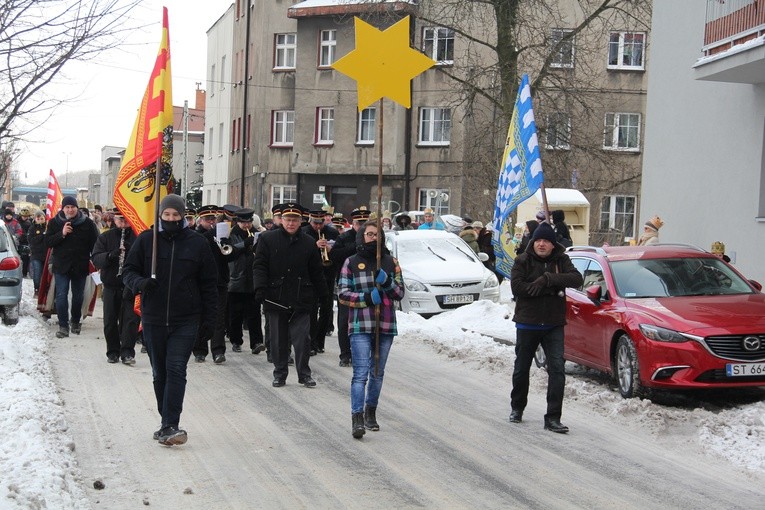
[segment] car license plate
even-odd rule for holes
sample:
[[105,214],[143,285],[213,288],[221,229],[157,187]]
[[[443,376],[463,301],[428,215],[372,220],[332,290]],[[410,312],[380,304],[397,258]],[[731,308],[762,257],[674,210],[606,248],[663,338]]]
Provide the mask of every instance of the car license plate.
[[749,376],[765,375],[765,363],[747,363],[745,364],[726,364],[726,373],[728,377]]
[[471,294],[461,294],[457,295],[448,295],[444,296],[443,301],[444,304],[461,304],[472,303],[474,300],[474,296]]

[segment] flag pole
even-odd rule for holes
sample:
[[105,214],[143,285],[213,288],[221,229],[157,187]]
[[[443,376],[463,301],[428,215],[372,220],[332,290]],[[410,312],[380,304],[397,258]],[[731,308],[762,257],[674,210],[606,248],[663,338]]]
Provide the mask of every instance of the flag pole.
[[[163,150],[163,133],[161,130],[158,134],[158,143],[159,147],[155,173],[154,192],[154,217],[152,250],[151,269],[151,278],[156,280],[157,254],[157,248],[159,221],[159,206],[161,182],[162,173],[161,172],[161,166]],[[182,216],[186,211],[179,211]]]
[[550,212],[546,194],[546,189],[543,181],[540,186],[542,200],[543,210],[545,216],[545,220],[550,224],[551,224]]
[[[382,230],[382,181],[383,167],[383,139],[384,127],[383,98],[381,97],[379,101],[379,118],[380,122],[379,133],[378,181],[377,184],[377,228],[378,234],[376,242],[376,267],[379,272],[381,268]],[[380,349],[380,312],[381,304],[375,305],[375,352],[374,357],[375,361],[374,376],[378,376]],[[375,283],[379,291],[379,284]]]

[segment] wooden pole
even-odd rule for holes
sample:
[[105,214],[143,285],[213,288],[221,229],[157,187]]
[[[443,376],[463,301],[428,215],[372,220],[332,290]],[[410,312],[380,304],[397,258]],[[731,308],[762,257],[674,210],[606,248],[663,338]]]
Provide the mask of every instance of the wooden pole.
[[[382,230],[382,207],[383,143],[384,124],[383,103],[383,98],[379,99],[379,146],[378,169],[377,196],[377,229],[378,233],[376,247],[376,265],[377,271],[381,269]],[[375,305],[375,353],[374,357],[375,361],[374,375],[377,376],[379,367],[380,333],[380,309],[381,305]],[[383,292],[379,287],[379,285],[375,283],[379,291]]]
[[[160,198],[161,180],[162,174],[161,169],[161,165],[163,150],[163,133],[161,130],[158,135],[159,140],[158,141],[159,147],[158,156],[156,164],[155,176],[154,203],[154,215],[153,236],[152,249],[151,272],[151,278],[156,279],[157,255],[157,248],[159,221],[159,212]],[[185,214],[185,211],[180,211],[181,215]]]
[[547,199],[546,195],[546,191],[543,181],[540,187],[542,199],[543,209],[544,214],[547,222],[552,225],[551,221],[549,208]]

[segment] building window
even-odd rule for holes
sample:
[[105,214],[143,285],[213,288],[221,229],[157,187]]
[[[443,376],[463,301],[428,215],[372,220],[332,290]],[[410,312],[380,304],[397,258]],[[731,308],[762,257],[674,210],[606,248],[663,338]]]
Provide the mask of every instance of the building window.
[[220,81],[219,85],[221,90],[225,89],[226,77],[225,73],[226,73],[225,69],[226,65],[226,57],[225,55],[221,57],[220,79]]
[[616,229],[622,232],[625,238],[635,238],[635,206],[637,200],[635,196],[624,196],[614,195],[612,196],[604,196],[601,201],[600,224],[600,230]]
[[419,130],[419,143],[423,145],[444,146],[448,146],[450,141],[451,115],[451,110],[448,108],[436,108],[422,107],[420,111],[419,119],[420,123]]
[[294,111],[288,110],[283,111],[274,111],[272,115],[272,146],[283,147],[292,147],[294,140]]
[[320,41],[319,60],[318,67],[330,67],[335,62],[336,46],[336,30],[322,30],[320,33]]
[[562,43],[561,42],[564,38],[572,32],[572,30],[564,29],[552,29],[551,40],[551,45],[552,57],[551,66],[559,68],[574,68],[574,55],[575,41],[573,36]]
[[316,138],[315,143],[321,145],[333,144],[334,140],[334,108],[328,107],[317,108],[316,121]]
[[297,202],[297,186],[293,185],[273,185],[271,192],[271,209],[275,204]]
[[421,188],[418,193],[419,197],[419,210],[421,211],[427,208],[431,208],[436,215],[449,214],[449,203],[448,198],[450,189],[446,188],[445,189],[437,188]]
[[634,113],[606,113],[605,121],[604,148],[614,150],[639,151],[639,140],[641,115]]
[[217,65],[213,64],[211,66],[209,79],[208,88],[211,92],[210,96],[214,96],[214,92],[215,90],[214,85],[216,78],[216,66]]
[[358,144],[367,145],[374,144],[376,131],[376,108],[366,108],[359,113],[358,124],[358,133],[357,142]]
[[423,30],[423,52],[428,56],[434,60],[440,65],[449,65],[453,64],[454,58],[454,30],[442,27],[425,27]]
[[209,131],[208,141],[209,139],[208,146],[208,158],[212,158],[213,154],[214,128],[210,126]]
[[292,33],[286,34],[275,34],[275,44],[274,67],[275,70],[295,70],[296,48],[296,34]]
[[644,66],[645,33],[637,32],[611,32],[609,40],[608,65],[608,69],[620,69],[643,70]]
[[546,149],[570,149],[571,125],[571,120],[569,115],[564,112],[555,112],[547,115],[546,140]]
[[218,157],[222,157],[225,146],[225,135],[224,124],[220,122],[219,126],[218,139]]

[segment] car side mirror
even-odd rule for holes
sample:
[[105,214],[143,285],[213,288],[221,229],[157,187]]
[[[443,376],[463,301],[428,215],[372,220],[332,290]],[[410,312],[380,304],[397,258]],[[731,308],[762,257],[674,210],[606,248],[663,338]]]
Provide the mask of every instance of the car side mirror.
[[483,262],[487,262],[489,259],[489,255],[483,252],[479,252],[477,255],[480,261]]
[[602,296],[602,289],[600,285],[592,285],[587,287],[585,291],[588,298],[598,305],[600,304]]
[[762,291],[762,283],[761,285],[758,281],[752,280],[748,280],[750,284],[756,288],[758,292],[759,291]]

